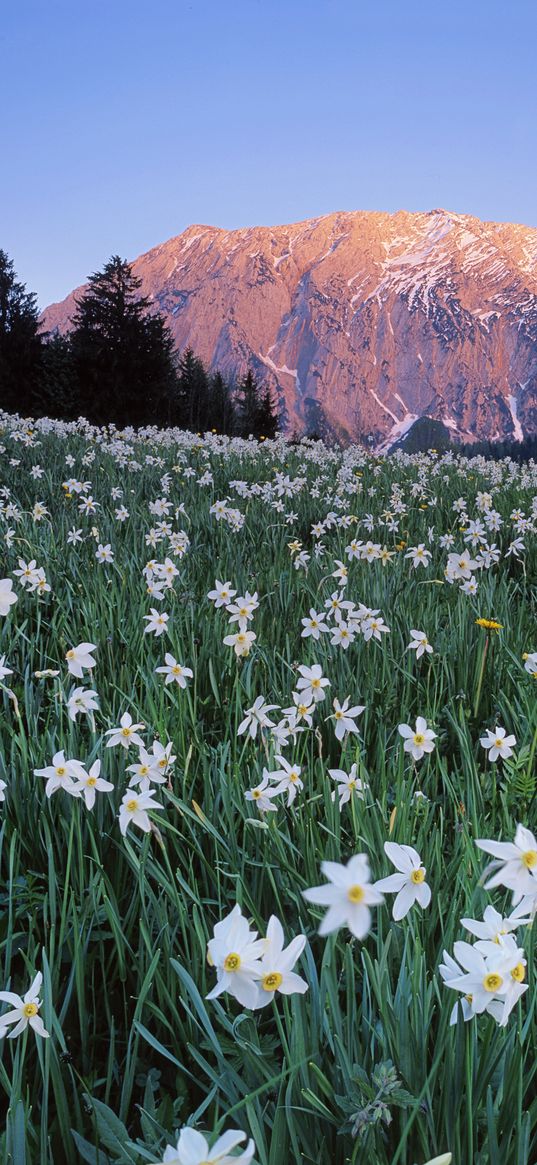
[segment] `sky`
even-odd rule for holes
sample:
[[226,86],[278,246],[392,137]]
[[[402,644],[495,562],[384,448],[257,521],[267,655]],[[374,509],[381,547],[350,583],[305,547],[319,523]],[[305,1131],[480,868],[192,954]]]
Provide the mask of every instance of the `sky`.
[[18,275],[42,306],[60,299],[116,253],[130,260],[197,222],[231,228],[292,222],[340,210],[426,210],[440,207],[490,220],[519,222],[537,227],[537,167],[536,0],[278,0],[15,0],[5,0],[0,21],[0,245],[12,258]]

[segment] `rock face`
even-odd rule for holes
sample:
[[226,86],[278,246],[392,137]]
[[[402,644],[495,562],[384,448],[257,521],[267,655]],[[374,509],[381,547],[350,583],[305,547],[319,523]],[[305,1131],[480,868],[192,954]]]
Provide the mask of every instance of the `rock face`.
[[[486,223],[469,216],[434,210],[427,213],[341,212],[287,226],[250,228],[232,231],[196,225],[141,256],[132,264],[145,292],[166,316],[179,350],[189,345],[206,364],[230,376],[243,374],[249,366],[276,391],[288,414],[287,429],[305,431],[324,421],[340,437],[370,436],[375,444],[396,441],[420,415],[440,419],[459,438],[516,438],[537,431],[537,229],[509,224]],[[43,327],[68,331],[77,292],[43,312]]]

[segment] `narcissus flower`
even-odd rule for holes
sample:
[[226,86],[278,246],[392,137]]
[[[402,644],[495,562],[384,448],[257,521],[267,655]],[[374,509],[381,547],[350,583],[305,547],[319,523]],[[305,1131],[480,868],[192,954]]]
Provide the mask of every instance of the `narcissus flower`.
[[190,1127],[186,1127],[181,1130],[175,1147],[168,1145],[160,1162],[152,1162],[151,1165],[250,1165],[255,1151],[255,1146],[253,1140],[249,1140],[245,1150],[235,1155],[232,1151],[247,1138],[247,1134],[238,1130],[229,1130],[218,1138],[209,1149],[209,1143],[205,1136],[198,1131]]
[[308,984],[298,975],[291,970],[304,949],[306,942],[306,936],[302,934],[295,937],[284,950],[284,932],[280,921],[274,915],[269,919],[260,969],[260,977],[258,987],[258,998],[256,1007],[261,1008],[273,1000],[276,992],[287,995],[298,993],[303,995],[308,989]]
[[484,749],[488,751],[488,759],[492,762],[496,761],[499,757],[506,759],[513,755],[513,746],[516,745],[516,739],[514,735],[506,736],[506,730],[502,727],[497,727],[493,730],[488,729],[486,735],[480,739],[480,743]]
[[67,662],[69,673],[78,678],[83,678],[83,671],[91,669],[96,666],[96,662],[91,653],[96,649],[96,645],[91,643],[83,642],[74,647],[69,649],[66,654],[65,658]]
[[355,718],[363,713],[365,706],[356,706],[349,708],[350,697],[347,697],[342,704],[335,698],[333,702],[334,712],[329,718],[335,720],[335,733],[336,737],[339,741],[343,740],[346,733],[351,733],[358,734],[359,730],[355,722]]
[[[29,989],[23,997],[9,991],[0,991],[0,1000],[11,1004],[13,1010],[9,1011],[0,1017],[0,1040],[7,1034],[9,1038],[15,1038],[23,1032],[29,1025],[35,1033],[43,1038],[48,1038],[50,1033],[46,1030],[38,1013],[41,1006],[39,995],[42,983],[42,975],[39,971],[35,976]],[[12,1030],[8,1033],[7,1028],[14,1024]]]
[[427,907],[431,900],[431,890],[425,880],[426,876],[426,870],[422,865],[420,855],[412,847],[385,841],[384,848],[386,855],[399,872],[381,879],[375,883],[375,888],[385,893],[397,893],[393,906],[392,915],[395,921],[402,920],[416,902],[423,908]]
[[265,940],[257,938],[257,931],[251,931],[247,919],[243,917],[240,906],[236,904],[231,913],[214,926],[214,937],[208,942],[208,957],[218,976],[216,986],[207,994],[207,999],[215,999],[224,992],[230,992],[244,1007],[255,1008],[258,997],[258,988],[256,982],[260,978],[261,970],[260,959],[265,949]]
[[82,795],[85,801],[86,808],[91,811],[94,807],[96,796],[96,792],[109,792],[113,790],[114,785],[100,776],[101,762],[98,758],[94,762],[88,772],[83,771],[78,775],[75,787],[76,792]]
[[11,578],[5,578],[0,580],[0,616],[5,616],[8,614],[10,607],[18,601],[17,595],[13,591],[13,586]]
[[106,747],[113,747],[119,744],[127,750],[132,744],[138,747],[143,747],[143,740],[138,734],[138,729],[142,729],[145,727],[142,723],[134,724],[130,713],[125,713],[121,716],[119,727],[113,728],[106,731],[105,735],[111,737],[107,742]]
[[398,732],[404,739],[404,751],[409,752],[414,760],[420,760],[426,753],[430,753],[435,749],[434,741],[437,734],[427,727],[427,721],[419,715],[416,720],[415,730],[405,723],[398,726]]
[[371,913],[369,906],[384,903],[384,897],[374,886],[370,885],[370,873],[367,855],[362,853],[352,857],[346,865],[324,860],[321,864],[321,871],[328,880],[328,884],[315,887],[302,892],[304,898],[309,902],[329,907],[319,927],[319,934],[324,936],[346,925],[354,936],[361,939],[367,935],[371,924]]
[[161,804],[152,798],[153,790],[141,785],[139,790],[127,789],[122,801],[119,813],[119,823],[121,832],[125,837],[129,823],[135,825],[144,832],[150,832],[151,825],[147,810],[156,809],[163,810]]
[[193,670],[178,663],[170,653],[165,653],[165,665],[156,668],[154,672],[166,675],[165,685],[175,682],[183,689],[187,687],[187,680],[193,678]]
[[476,846],[498,860],[490,865],[498,867],[493,875],[485,884],[486,889],[501,885],[513,890],[512,905],[516,906],[524,896],[532,898],[537,894],[537,839],[524,825],[518,824],[513,842],[501,842],[485,839],[476,839]]
[[411,642],[407,645],[407,650],[416,650],[416,659],[418,659],[425,653],[433,653],[433,648],[429,642],[425,633],[418,630],[410,630]]

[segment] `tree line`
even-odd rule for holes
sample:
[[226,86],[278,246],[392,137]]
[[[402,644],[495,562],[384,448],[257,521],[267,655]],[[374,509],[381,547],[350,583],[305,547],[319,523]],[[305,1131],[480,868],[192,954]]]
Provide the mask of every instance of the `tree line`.
[[176,426],[198,432],[213,430],[222,434],[271,438],[276,434],[281,418],[271,390],[258,383],[251,368],[239,382],[227,380],[219,371],[210,372],[190,348],[178,354],[166,321],[146,296],[141,295],[141,280],[134,275],[131,264],[114,255],[99,272],[90,274],[86,291],[78,298],[68,335],[41,331],[36,296],[17,280],[12,260],[0,249],[0,407],[8,412],[70,420],[83,416],[95,424]]

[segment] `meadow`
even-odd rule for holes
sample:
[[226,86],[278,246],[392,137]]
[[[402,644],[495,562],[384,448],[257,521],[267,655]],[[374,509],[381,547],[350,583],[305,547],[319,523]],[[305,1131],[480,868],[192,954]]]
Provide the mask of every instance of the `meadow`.
[[450,1151],[454,1165],[534,1165],[537,1155],[535,960],[537,729],[537,465],[429,453],[376,458],[357,447],[330,449],[317,442],[253,441],[148,429],[136,433],[0,415],[0,512],[0,1001],[1,1160],[15,1165],[203,1163],[420,1165]]

